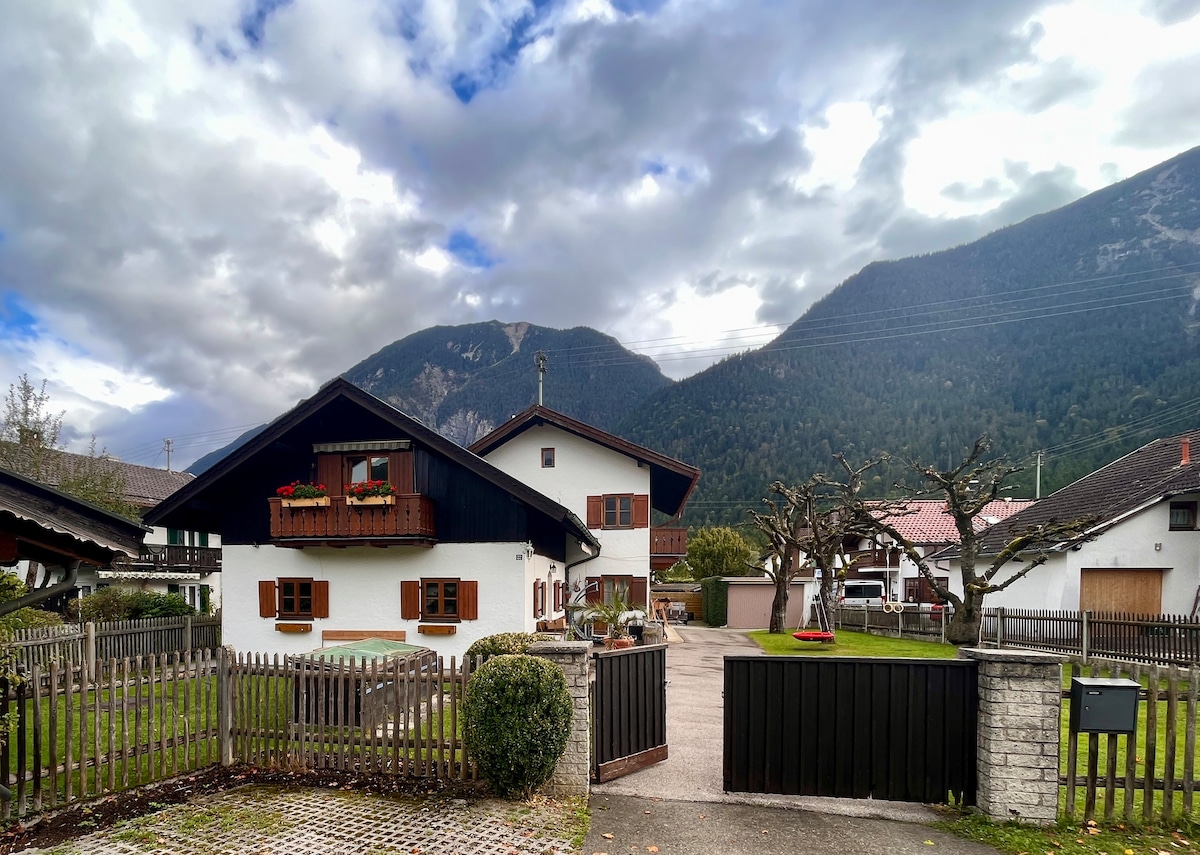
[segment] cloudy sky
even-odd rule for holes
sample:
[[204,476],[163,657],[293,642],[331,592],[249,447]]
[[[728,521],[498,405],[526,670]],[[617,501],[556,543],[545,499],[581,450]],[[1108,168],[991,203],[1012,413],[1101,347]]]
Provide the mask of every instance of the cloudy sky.
[[162,438],[173,437],[180,465],[271,417],[389,342],[426,326],[494,319],[597,328],[656,358],[672,377],[694,373],[720,355],[762,343],[865,262],[944,248],[1072,200],[1200,143],[1200,0],[1040,2],[1036,0],[560,0],[13,0],[0,4],[0,72],[5,106],[0,141],[0,389],[24,373],[47,386],[73,438],[96,433],[102,446],[130,461],[163,466]]

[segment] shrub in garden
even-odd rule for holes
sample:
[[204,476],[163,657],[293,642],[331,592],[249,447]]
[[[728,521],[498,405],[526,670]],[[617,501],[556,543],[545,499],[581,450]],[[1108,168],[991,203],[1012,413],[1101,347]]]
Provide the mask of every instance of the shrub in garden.
[[465,653],[468,658],[479,656],[488,657],[506,654],[518,654],[525,653],[532,644],[541,638],[536,634],[520,632],[510,632],[491,635],[479,639],[472,643]]
[[571,726],[573,707],[565,676],[559,667],[541,658],[518,654],[504,654],[489,659],[470,677],[463,709],[465,739],[482,775],[500,796],[526,796],[549,780],[566,746]]

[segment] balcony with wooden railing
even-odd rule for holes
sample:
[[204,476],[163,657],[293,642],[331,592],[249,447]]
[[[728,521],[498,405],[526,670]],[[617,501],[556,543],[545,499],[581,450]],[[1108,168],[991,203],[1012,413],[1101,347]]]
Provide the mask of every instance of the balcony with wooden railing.
[[851,551],[848,556],[852,567],[859,569],[898,569],[902,552],[898,549],[866,549],[862,550]]
[[687,529],[676,527],[653,527],[651,531],[650,549],[651,569],[666,569],[687,555]]
[[131,562],[132,568],[149,572],[211,572],[221,569],[222,551],[220,547],[213,547],[182,545],[165,545],[143,544],[138,558]]
[[394,503],[357,505],[340,496],[329,497],[328,506],[285,506],[284,499],[268,498],[270,516],[270,536],[277,545],[286,546],[420,545],[431,546],[436,542],[434,507],[432,500],[421,494],[394,495]]

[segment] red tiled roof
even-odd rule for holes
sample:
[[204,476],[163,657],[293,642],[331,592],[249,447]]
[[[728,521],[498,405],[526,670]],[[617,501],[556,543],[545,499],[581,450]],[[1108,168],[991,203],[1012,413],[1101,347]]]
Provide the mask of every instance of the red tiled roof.
[[[918,544],[949,544],[958,542],[958,534],[953,517],[946,509],[945,501],[939,500],[911,500],[902,504],[912,512],[892,515],[886,519],[907,539]],[[975,519],[975,529],[979,531],[1035,504],[1034,500],[997,500],[988,504]]]

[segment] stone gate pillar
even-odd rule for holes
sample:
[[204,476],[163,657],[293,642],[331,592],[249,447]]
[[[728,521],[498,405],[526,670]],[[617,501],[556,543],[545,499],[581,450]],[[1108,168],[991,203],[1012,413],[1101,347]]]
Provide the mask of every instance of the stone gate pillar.
[[1012,649],[971,649],[959,649],[958,657],[978,661],[979,721],[977,743],[977,807],[992,818],[1000,821],[1018,819],[1048,825],[1056,820],[1058,807],[1061,691],[1061,665],[1067,658],[1056,654]]
[[569,642],[549,641],[535,643],[528,648],[527,653],[550,661],[558,665],[564,672],[573,704],[572,724],[565,751],[559,760],[552,778],[541,789],[542,793],[554,797],[588,796],[590,784],[590,724],[589,663],[592,646],[589,642]]

